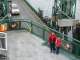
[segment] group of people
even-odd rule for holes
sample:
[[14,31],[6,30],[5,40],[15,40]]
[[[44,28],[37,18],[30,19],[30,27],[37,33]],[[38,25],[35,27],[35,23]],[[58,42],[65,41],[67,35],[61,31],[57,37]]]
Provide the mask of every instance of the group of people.
[[60,38],[56,36],[56,34],[52,32],[52,33],[49,34],[48,43],[48,44],[50,48],[50,52],[53,53],[51,52],[58,54],[59,54],[59,51],[62,44],[62,42]]

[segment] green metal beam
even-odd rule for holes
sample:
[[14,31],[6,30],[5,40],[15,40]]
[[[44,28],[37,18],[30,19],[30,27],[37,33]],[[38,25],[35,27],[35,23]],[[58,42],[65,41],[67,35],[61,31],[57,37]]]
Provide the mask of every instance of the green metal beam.
[[56,16],[58,14],[60,18],[61,19],[66,18],[70,18],[68,17],[73,18],[75,18],[76,5],[76,0],[55,0],[54,5],[52,16]]
[[0,0],[0,2],[2,6],[0,9],[2,12],[1,16],[0,17],[3,18],[6,14],[7,16],[8,10],[8,1],[6,0]]

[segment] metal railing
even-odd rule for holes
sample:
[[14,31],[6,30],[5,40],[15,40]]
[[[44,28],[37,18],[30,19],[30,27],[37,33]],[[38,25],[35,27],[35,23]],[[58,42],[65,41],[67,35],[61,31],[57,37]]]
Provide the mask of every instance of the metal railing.
[[[11,20],[8,20],[7,22],[8,30],[25,30],[30,32],[43,39],[45,42],[43,45],[47,45],[48,40],[49,32],[55,32],[57,36],[58,37],[63,38],[64,36],[64,39],[62,39],[62,49],[66,52],[68,53],[68,58],[69,56],[70,55],[72,56],[70,58],[73,60],[75,60],[74,56],[76,56],[78,59],[80,56],[80,51],[79,53],[80,49],[80,41],[77,40],[69,37],[65,35],[63,35],[63,34],[59,32],[54,29],[52,29],[44,25],[42,25],[38,23],[28,19],[15,19]],[[12,25],[14,25],[14,22],[16,26],[13,28]],[[76,60],[77,60],[77,59],[76,58]]]
[[7,60],[7,34],[4,32],[0,32],[0,60]]

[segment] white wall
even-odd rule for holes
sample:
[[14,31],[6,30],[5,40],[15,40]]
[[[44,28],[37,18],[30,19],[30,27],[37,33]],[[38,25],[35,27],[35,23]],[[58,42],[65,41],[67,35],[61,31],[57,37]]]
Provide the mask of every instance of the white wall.
[[73,21],[75,20],[69,19],[61,19],[63,20],[58,20],[58,26],[60,27],[64,27],[73,26]]
[[76,11],[75,18],[79,20],[80,20],[80,0],[76,0]]

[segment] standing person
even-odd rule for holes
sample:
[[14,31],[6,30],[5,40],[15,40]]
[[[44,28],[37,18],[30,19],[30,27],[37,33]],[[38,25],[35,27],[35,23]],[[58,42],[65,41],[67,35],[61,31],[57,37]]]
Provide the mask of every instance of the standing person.
[[56,38],[56,43],[55,41],[56,49],[56,54],[59,54],[59,51],[62,44],[62,42],[60,38]]
[[50,51],[53,52],[55,52],[55,45],[56,37],[55,33],[51,33],[48,40],[48,43],[50,47]]

